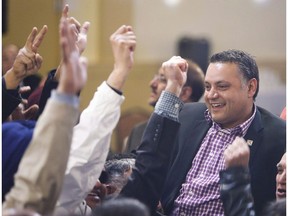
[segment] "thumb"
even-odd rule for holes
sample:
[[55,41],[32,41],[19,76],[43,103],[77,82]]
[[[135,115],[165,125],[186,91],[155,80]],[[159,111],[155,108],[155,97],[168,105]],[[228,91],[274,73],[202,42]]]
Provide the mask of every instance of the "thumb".
[[37,113],[39,109],[39,106],[36,104],[33,105],[29,107],[29,108],[24,111],[23,112],[24,119],[27,120],[33,119],[35,118]]
[[36,66],[38,70],[40,69],[42,64],[43,60],[42,56],[37,53],[35,57],[36,59]]

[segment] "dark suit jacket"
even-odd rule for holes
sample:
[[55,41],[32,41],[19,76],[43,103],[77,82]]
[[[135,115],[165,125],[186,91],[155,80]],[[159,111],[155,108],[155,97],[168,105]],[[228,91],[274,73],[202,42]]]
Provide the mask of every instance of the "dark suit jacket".
[[2,123],[9,117],[21,102],[21,97],[19,93],[18,94],[19,89],[18,88],[14,90],[7,90],[4,78],[2,76]]
[[135,152],[136,150],[140,145],[141,144],[141,140],[143,136],[145,129],[148,123],[148,121],[146,121],[138,124],[133,128],[128,138],[127,144],[124,153],[126,153]]
[[[276,165],[280,160],[285,151],[286,143],[286,123],[278,117],[259,107],[257,107],[256,115],[249,128],[245,136],[245,140],[253,140],[253,144],[250,147],[250,157],[249,166],[251,174],[251,182],[252,192],[255,202],[255,208],[257,214],[265,205],[267,201],[271,201],[275,199],[276,173],[277,172]],[[180,120],[181,126],[177,136],[176,143],[171,162],[171,166],[168,173],[163,191],[161,202],[166,214],[169,214],[173,208],[174,200],[178,197],[181,186],[185,181],[186,175],[191,168],[191,164],[199,148],[202,141],[211,125],[208,124],[204,117],[204,112],[206,108],[205,104],[199,103],[190,103],[185,105],[180,114]]]
[[126,186],[121,191],[120,195],[138,199],[149,207],[151,211],[155,210],[160,199],[164,182],[168,169],[172,151],[177,132],[180,125],[179,123],[153,113],[150,118],[147,126],[145,130],[141,144],[137,150],[137,154],[135,166]]

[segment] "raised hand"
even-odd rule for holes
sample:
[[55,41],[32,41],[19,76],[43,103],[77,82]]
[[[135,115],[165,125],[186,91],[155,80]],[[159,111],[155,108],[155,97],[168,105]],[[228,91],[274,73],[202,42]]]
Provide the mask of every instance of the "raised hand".
[[6,84],[6,88],[9,89],[16,89],[17,87],[24,78],[30,75],[34,74],[38,72],[41,66],[43,60],[42,58],[38,53],[38,49],[40,46],[48,29],[46,25],[44,25],[40,31],[39,34],[36,27],[33,28],[30,34],[27,39],[25,46],[21,49],[20,49],[18,54],[11,69],[4,75],[4,77]]
[[224,152],[224,159],[226,168],[237,166],[248,167],[250,152],[248,145],[244,139],[240,137],[236,137],[232,144],[228,146],[226,150]]
[[57,91],[63,93],[73,95],[77,94],[81,90],[85,84],[87,80],[87,62],[86,58],[80,56],[79,50],[77,47],[76,42],[77,38],[75,36],[74,27],[69,24],[67,19],[62,18],[60,22],[60,42],[62,53],[63,62],[61,69],[61,74]]
[[162,69],[164,73],[164,75],[167,81],[167,84],[165,90],[170,92],[174,94],[179,97],[182,89],[187,79],[187,76],[188,64],[185,59],[184,59],[179,56],[173,56],[167,61],[162,64]]
[[90,26],[90,22],[85,22],[81,25],[79,21],[77,21],[74,17],[70,17],[68,16],[69,6],[70,5],[66,4],[62,12],[62,17],[67,19],[69,24],[72,25],[73,30],[75,34],[75,37],[77,37],[77,42],[76,44],[79,51],[81,55],[85,49],[87,45],[87,34]]
[[[81,25],[79,21],[78,21],[73,17],[69,17],[68,14],[69,10],[69,6],[70,5],[66,4],[63,9],[62,14],[62,19],[66,19],[66,20],[70,26],[70,27],[73,32],[73,36],[76,42],[76,47],[80,55],[83,53],[87,45],[87,36],[90,25],[90,23],[88,22],[84,22],[81,27]],[[59,81],[60,75],[61,73],[62,59],[61,62],[55,74],[55,79]]]
[[121,69],[131,69],[133,65],[134,60],[133,55],[136,45],[136,37],[133,31],[131,26],[127,26],[123,25],[114,33],[110,36],[110,40],[112,47],[114,58],[115,63],[115,67]]
[[24,103],[20,103],[12,113],[11,115],[10,115],[8,120],[27,120],[34,119],[37,115],[38,109],[39,111],[39,106],[36,104],[33,105],[26,109],[25,110],[25,105]]
[[124,25],[119,28],[110,36],[110,40],[112,48],[114,59],[114,69],[112,73],[110,75],[107,81],[108,84],[113,87],[119,90],[121,90],[125,82],[128,75],[132,68],[134,61],[134,53],[136,46],[136,37],[133,31],[131,26],[128,26]]

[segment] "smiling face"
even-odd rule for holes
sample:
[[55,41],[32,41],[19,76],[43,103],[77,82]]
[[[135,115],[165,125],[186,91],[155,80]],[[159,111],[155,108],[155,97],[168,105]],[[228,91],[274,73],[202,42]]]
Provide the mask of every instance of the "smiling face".
[[103,184],[98,180],[97,181],[95,185],[91,191],[89,193],[85,199],[86,201],[88,206],[92,209],[93,209],[100,205],[103,200],[107,194],[107,190],[105,185]]
[[278,199],[282,198],[286,198],[286,153],[285,153],[280,161],[277,165],[276,185],[276,198]]
[[226,63],[218,62],[215,63],[210,63],[206,73],[205,80],[205,91],[204,96],[206,104],[211,115],[213,120],[219,124],[220,124],[222,128],[231,128],[236,126],[244,122],[252,115],[253,101],[253,96],[255,93],[257,85],[257,82],[254,78],[246,82],[241,75],[239,71],[238,66],[234,63],[224,62]]

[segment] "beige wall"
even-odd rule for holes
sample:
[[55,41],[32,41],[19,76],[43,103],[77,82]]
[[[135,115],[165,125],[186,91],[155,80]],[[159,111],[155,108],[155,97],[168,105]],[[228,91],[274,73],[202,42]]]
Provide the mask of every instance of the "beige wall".
[[[89,59],[89,82],[82,95],[81,108],[85,107],[94,91],[94,87],[107,77],[112,68],[113,58],[109,42],[109,36],[122,24],[132,25],[136,34],[138,43],[135,54],[136,62],[135,69],[128,81],[125,91],[127,99],[122,109],[137,105],[150,109],[146,103],[149,92],[148,83],[160,63],[176,53],[176,41],[182,35],[189,35],[193,37],[199,37],[203,36],[211,39],[212,47],[212,53],[223,49],[236,48],[246,50],[254,55],[261,66],[270,66],[281,78],[283,83],[286,79],[286,22],[285,14],[286,4],[285,0],[266,0],[266,4],[260,4],[255,0],[233,0],[229,1],[223,0],[182,0],[178,6],[171,8],[164,4],[162,0],[148,0],[144,1],[128,0],[53,0],[46,1],[31,0],[9,0],[8,32],[2,38],[2,44],[14,43],[22,47],[26,38],[33,26],[40,28],[47,23],[49,30],[40,50],[45,62],[40,73],[44,74],[50,69],[57,66],[59,59],[58,34],[58,24],[61,13],[62,4],[66,2],[70,4],[70,15],[75,17],[81,22],[90,20],[91,24],[88,36],[88,46],[84,54]],[[133,86],[141,86],[141,91],[134,90]]]
[[151,61],[166,59],[176,53],[176,44],[178,39],[183,35],[193,37],[204,37],[210,39],[212,46],[212,53],[233,48],[245,50],[260,59],[270,60],[285,59],[286,51],[286,0],[184,0],[180,0],[179,4],[173,7],[167,6],[164,0],[150,0],[142,1],[136,0],[134,3],[134,19],[135,29],[138,39],[138,52],[137,57],[138,61],[150,62]]
[[48,32],[39,50],[40,54],[41,54],[45,61],[42,66],[41,71],[42,74],[46,74],[48,70],[54,67],[58,64],[60,52],[58,46],[58,24],[60,13],[55,9],[54,1],[48,0],[49,1],[29,0],[7,0],[8,6],[8,30],[6,34],[2,35],[2,45],[13,43],[20,47],[23,47],[29,34],[34,26],[40,30],[44,25],[48,25]]
[[124,92],[126,99],[122,107],[123,112],[134,107],[141,107],[149,112],[153,110],[147,104],[147,99],[149,95],[149,89],[148,84],[153,75],[157,70],[161,62],[176,54],[176,44],[179,37],[183,35],[188,35],[194,37],[206,37],[210,39],[212,44],[212,53],[231,48],[243,49],[254,55],[259,63],[260,68],[267,68],[279,76],[283,85],[286,79],[286,0],[266,0],[265,4],[258,4],[256,0],[182,0],[178,6],[172,8],[165,5],[162,0],[49,0],[45,1],[35,0],[8,0],[9,4],[8,31],[2,38],[3,45],[13,43],[23,47],[27,36],[34,25],[40,29],[44,24],[48,24],[48,33],[40,49],[44,62],[40,73],[45,74],[48,70],[57,66],[60,59],[58,43],[58,25],[63,2],[70,3],[70,16],[74,16],[81,22],[90,20],[91,24],[88,36],[88,46],[84,54],[89,60],[88,82],[81,94],[81,109],[87,106],[97,86],[107,78],[113,67],[113,58],[109,41],[109,36],[122,24],[132,25],[137,37],[137,46],[135,54],[136,62],[134,67],[125,87]]

